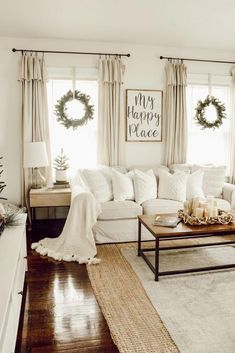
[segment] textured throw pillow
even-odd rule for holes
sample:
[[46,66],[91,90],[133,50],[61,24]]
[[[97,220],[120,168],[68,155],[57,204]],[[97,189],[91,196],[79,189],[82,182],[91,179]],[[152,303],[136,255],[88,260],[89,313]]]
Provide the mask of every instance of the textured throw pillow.
[[134,200],[134,190],[133,181],[134,173],[135,172],[131,171],[125,174],[121,173],[114,169],[112,169],[112,183],[113,187],[114,201]]
[[138,204],[142,204],[145,201],[156,198],[157,196],[157,182],[156,177],[153,171],[154,170],[148,170],[147,172],[143,172],[139,170],[135,169],[134,172],[134,182],[135,200]]
[[83,175],[90,190],[91,191],[98,202],[105,202],[109,201],[113,199],[112,184],[111,176],[109,174],[104,171],[95,169],[93,170],[85,169],[87,170],[83,170]]
[[221,198],[222,194],[222,190],[224,182],[225,182],[226,166],[206,166],[194,165],[193,167],[193,171],[200,169],[204,170],[203,185],[203,189],[205,196],[213,196],[217,198]]
[[191,170],[192,166],[189,164],[172,164],[170,167],[170,172],[173,173],[178,172],[176,171],[184,172],[188,174],[191,174]]
[[201,168],[190,175],[188,175],[187,183],[186,196],[187,199],[190,200],[196,197],[204,198],[205,196],[203,190],[203,182],[204,172]]
[[167,173],[165,172],[161,172],[159,176],[158,195],[158,197],[163,199],[167,199],[184,202],[186,199],[186,192],[188,175],[186,173],[182,172],[177,172],[174,174]]

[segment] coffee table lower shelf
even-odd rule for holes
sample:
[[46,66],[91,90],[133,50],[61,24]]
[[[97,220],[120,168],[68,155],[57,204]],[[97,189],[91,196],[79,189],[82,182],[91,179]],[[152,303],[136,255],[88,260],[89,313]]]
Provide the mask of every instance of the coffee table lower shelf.
[[[182,249],[203,247],[216,246],[220,245],[223,246],[228,245],[235,244],[235,240],[230,241],[218,242],[199,244],[186,245],[180,246],[164,247],[160,247],[160,242],[163,241],[202,238],[217,236],[224,236],[232,233],[231,231],[217,234],[210,233],[206,234],[197,234],[177,236],[171,236],[170,233],[165,236],[158,235],[152,232],[150,228],[141,220],[143,216],[139,216],[138,223],[138,256],[141,256],[155,275],[155,281],[158,281],[160,276],[166,276],[182,274],[201,272],[216,270],[224,269],[235,268],[235,264],[228,264],[212,266],[196,268],[192,268],[180,270],[164,271],[159,271],[159,259],[160,251],[165,250],[173,250]],[[155,239],[155,247],[147,248],[142,249],[141,245],[142,241],[141,236],[141,226],[142,224],[148,229]],[[145,254],[145,252],[151,252],[150,251],[155,252],[155,260],[153,265]]]

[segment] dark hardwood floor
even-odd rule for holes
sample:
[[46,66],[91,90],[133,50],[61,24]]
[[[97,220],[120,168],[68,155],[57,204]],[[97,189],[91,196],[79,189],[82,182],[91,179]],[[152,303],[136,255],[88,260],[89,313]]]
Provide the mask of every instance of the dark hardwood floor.
[[36,241],[46,236],[56,236],[60,234],[64,221],[37,221],[31,232],[28,232],[28,273],[27,273],[19,328],[15,353],[107,353],[118,352],[118,350],[112,341],[108,327],[96,300],[89,280],[85,265],[79,265],[75,263],[58,262],[41,256],[30,250],[30,245],[32,241]]

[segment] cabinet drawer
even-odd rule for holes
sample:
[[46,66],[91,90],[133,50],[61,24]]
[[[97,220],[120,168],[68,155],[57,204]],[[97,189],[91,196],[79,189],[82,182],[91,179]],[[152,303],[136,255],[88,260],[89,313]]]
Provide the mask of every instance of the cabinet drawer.
[[71,194],[69,193],[58,193],[56,194],[51,193],[47,194],[31,194],[30,197],[30,207],[41,207],[60,206],[70,206],[71,198]]
[[5,228],[3,233],[0,238],[0,276],[1,280],[0,287],[0,353],[12,353],[14,352],[18,326],[21,306],[22,299],[22,295],[18,294],[19,291],[23,290],[24,281],[27,262],[25,258],[26,254],[26,233],[25,226],[27,215],[23,214],[19,217],[21,218],[19,226],[7,227]]
[[8,311],[5,324],[5,332],[3,344],[2,348],[2,352],[7,353],[13,353],[15,349],[15,345],[17,334],[19,320],[22,300],[22,295],[24,284],[25,275],[26,267],[25,250],[25,239],[24,237],[18,260],[17,269],[11,294]]

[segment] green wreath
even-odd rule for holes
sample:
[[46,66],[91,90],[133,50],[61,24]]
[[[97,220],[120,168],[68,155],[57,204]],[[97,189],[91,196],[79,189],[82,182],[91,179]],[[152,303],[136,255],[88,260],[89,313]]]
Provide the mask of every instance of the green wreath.
[[[89,104],[90,98],[91,97],[77,90],[75,90],[74,95],[70,89],[66,94],[61,97],[62,98],[57,101],[54,112],[57,117],[57,121],[66,127],[67,129],[71,127],[75,130],[76,129],[80,126],[82,126],[95,117],[93,116],[94,110],[94,106]],[[84,106],[85,113],[83,117],[81,118],[74,119],[70,118],[69,117],[67,113],[66,103],[73,100],[74,99],[75,99],[82,103]]]
[[[226,110],[224,104],[222,103],[216,98],[212,96],[208,95],[204,101],[199,100],[196,109],[195,107],[196,113],[195,120],[198,125],[202,126],[202,129],[208,128],[212,128],[213,129],[218,128],[222,125],[223,121],[226,117],[225,110]],[[215,107],[217,115],[215,120],[213,122],[209,122],[206,118],[205,113],[205,108],[210,105],[211,104]]]

